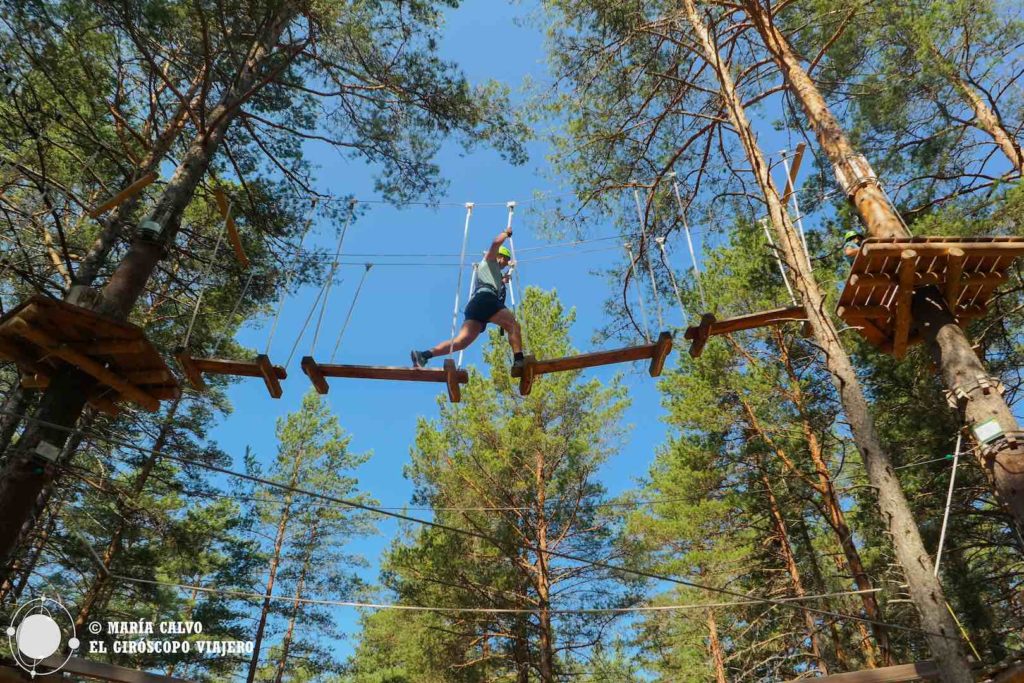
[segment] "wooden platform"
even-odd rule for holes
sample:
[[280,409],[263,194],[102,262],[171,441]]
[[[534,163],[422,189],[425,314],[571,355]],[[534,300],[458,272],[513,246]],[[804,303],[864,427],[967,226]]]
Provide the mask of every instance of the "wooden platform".
[[191,386],[199,392],[206,389],[203,373],[248,377],[258,377],[263,379],[271,398],[280,398],[283,393],[279,381],[287,378],[286,370],[282,367],[273,365],[266,354],[257,355],[255,361],[249,362],[226,359],[204,358],[193,358],[184,347],[175,350],[175,356]]
[[310,356],[304,356],[301,362],[301,367],[320,394],[328,394],[329,388],[326,378],[349,378],[446,383],[450,401],[457,404],[461,399],[460,385],[468,383],[468,371],[458,369],[453,359],[445,359],[443,369],[414,368],[382,366],[319,364]]
[[531,392],[534,380],[537,376],[550,373],[576,370],[633,361],[650,359],[649,374],[653,377],[660,376],[666,359],[672,348],[673,339],[670,332],[661,332],[656,343],[647,345],[595,352],[547,360],[538,360],[532,355],[526,355],[522,368],[512,368],[512,376],[520,379],[520,394],[525,397]]
[[160,400],[176,398],[181,394],[178,383],[163,359],[138,326],[113,319],[75,305],[36,294],[0,318],[0,359],[15,362],[22,373],[22,387],[44,389],[54,374],[66,365],[72,365],[96,379],[98,384],[88,397],[90,404],[106,412],[117,413],[117,403],[128,400],[151,412],[158,410]]
[[966,325],[970,320],[984,315],[994,290],[1007,279],[1007,271],[1015,259],[1024,254],[1024,237],[931,237],[923,236],[908,238],[866,239],[855,259],[838,305],[838,314],[848,324],[859,329],[862,335],[885,352],[902,358],[907,348],[920,340],[914,329],[911,311],[913,290],[927,286],[938,287],[959,324]]
[[718,320],[710,313],[703,314],[699,325],[688,327],[683,338],[692,341],[689,352],[692,357],[700,357],[709,337],[745,330],[758,328],[783,322],[806,320],[806,312],[802,306],[795,306]]

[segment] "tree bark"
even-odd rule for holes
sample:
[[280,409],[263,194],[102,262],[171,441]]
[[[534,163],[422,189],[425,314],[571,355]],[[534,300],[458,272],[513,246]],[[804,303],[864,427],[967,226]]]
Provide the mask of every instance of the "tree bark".
[[308,548],[303,559],[303,565],[299,575],[293,600],[293,604],[288,626],[282,644],[282,648],[275,674],[274,683],[282,683],[286,668],[298,615],[306,579],[313,558],[313,549],[317,541],[320,525],[318,520],[312,526],[309,532]]
[[537,548],[535,581],[538,595],[539,612],[538,616],[539,634],[538,650],[539,660],[539,671],[542,683],[556,683],[554,660],[554,637],[550,611],[550,591],[551,587],[548,550],[546,502],[546,476],[544,455],[542,449],[537,449],[535,468],[536,502],[535,508],[536,516],[536,534]]
[[823,352],[870,481],[877,491],[879,507],[892,537],[896,556],[905,573],[911,597],[919,613],[929,646],[941,672],[943,683],[968,683],[974,679],[963,652],[956,627],[947,611],[941,585],[932,574],[932,564],[888,456],[883,450],[855,370],[824,307],[825,303],[803,251],[801,240],[771,180],[769,167],[759,147],[727,65],[723,63],[693,0],[683,0],[684,10],[707,60],[716,73],[729,118],[739,137],[768,207],[780,251],[794,277],[794,285],[800,293],[815,338]]
[[[820,568],[814,546],[812,542],[806,521],[802,517],[795,529],[807,551],[807,562],[810,567],[814,581],[820,592],[826,592],[828,588]],[[843,638],[836,625],[836,619],[830,618],[828,624],[836,660],[840,668],[848,669],[850,665],[850,657],[846,650]],[[864,644],[865,660],[871,669],[876,667],[869,660],[874,652],[874,648],[870,646],[870,636],[863,622],[857,622]]]
[[[245,61],[219,102],[208,115],[208,130],[193,140],[150,217],[164,228],[159,241],[136,238],[101,294],[97,309],[102,313],[120,319],[126,318],[138,299],[168,244],[173,241],[180,224],[180,217],[209,166],[231,122],[253,89],[259,86],[262,73],[280,38],[297,9],[291,2],[283,2],[268,18],[252,45]],[[15,550],[19,534],[35,522],[31,503],[42,490],[50,486],[57,468],[47,467],[39,474],[34,453],[42,441],[62,449],[70,430],[81,414],[94,379],[69,366],[54,375],[34,415],[37,420],[26,427],[13,457],[8,458],[0,475],[0,500],[4,501],[7,514],[0,518],[0,566],[5,566]]]
[[[946,388],[956,395],[966,392],[968,399],[960,401],[968,426],[972,427],[994,418],[1006,434],[1020,432],[1018,423],[1006,402],[996,391],[984,392],[978,386],[979,377],[988,377],[986,370],[936,288],[916,289],[913,300],[913,317],[938,366]],[[767,11],[755,0],[743,0],[743,6],[794,95],[801,104],[822,148],[834,166],[844,167],[857,153],[786,39],[776,27]],[[995,485],[997,497],[1013,516],[1019,528],[1024,528],[1024,439],[1009,440],[1003,437],[992,445],[983,447],[982,463]],[[871,237],[910,236],[877,182],[862,182],[853,187],[850,197]]]
[[709,649],[714,667],[716,679],[716,683],[728,683],[724,661],[724,656],[718,634],[717,626],[713,610],[709,608],[706,613],[707,617],[706,621],[709,634]]

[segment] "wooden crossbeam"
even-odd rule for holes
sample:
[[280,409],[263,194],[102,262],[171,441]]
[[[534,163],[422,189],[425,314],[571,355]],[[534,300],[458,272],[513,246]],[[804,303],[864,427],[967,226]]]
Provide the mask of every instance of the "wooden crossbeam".
[[446,384],[449,396],[450,402],[457,403],[461,401],[461,390],[458,375],[458,369],[453,359],[445,359],[443,366]]
[[74,656],[70,657],[66,663],[64,655],[56,654],[40,662],[46,670],[60,667],[62,671],[72,675],[112,683],[191,683],[185,679],[128,668],[90,659]]
[[37,329],[21,318],[14,318],[7,323],[10,329],[17,334],[41,347],[49,353],[64,360],[90,375],[150,412],[155,412],[159,407],[159,401],[135,385],[119,376],[91,358],[61,344],[42,331]]
[[329,385],[326,381],[320,367],[311,356],[306,356],[302,358],[300,365],[303,371],[310,379],[318,393],[325,396],[329,391]]
[[[921,662],[836,674],[814,679],[815,683],[915,683],[921,681],[928,681],[939,680],[939,671],[936,665],[931,661],[923,661]],[[795,679],[789,683],[795,683]]]
[[902,358],[906,352],[912,315],[911,311],[914,288],[915,263],[918,255],[913,249],[906,249],[901,253],[898,273],[899,281],[896,297],[896,302],[893,343],[893,356],[898,359]]
[[225,228],[230,242],[235,253],[236,257],[243,268],[248,268],[250,263],[245,252],[226,196],[222,189],[218,188],[215,191],[215,197],[220,211],[225,221]]
[[272,365],[269,357],[265,354],[259,354],[256,358],[255,364],[259,371],[272,398],[280,398],[283,392],[279,380],[286,378],[287,374],[284,368]]
[[524,396],[529,394],[536,376],[557,372],[570,371],[639,360],[651,359],[649,370],[650,376],[657,376],[661,374],[665,359],[671,350],[672,342],[671,333],[662,331],[657,342],[653,344],[594,352],[553,359],[537,360],[532,356],[525,356],[522,368],[512,368],[512,376],[520,378],[520,394]]
[[[898,277],[884,273],[875,273],[873,274],[852,274],[849,279],[849,285],[859,288],[886,287],[898,285]],[[1007,281],[1009,277],[1004,273],[973,273],[965,276],[960,276],[959,281],[962,287],[975,286],[995,287]],[[947,277],[951,278],[958,272],[962,274],[962,261],[957,271],[952,270],[953,257],[951,251],[950,268],[946,274],[935,272],[914,273],[914,287],[946,285],[948,281]]]
[[98,206],[89,211],[88,215],[94,219],[133,196],[155,181],[159,175],[155,172],[150,172],[140,178],[121,191]]
[[141,339],[106,339],[90,342],[75,343],[71,344],[74,349],[86,355],[115,355],[136,354],[145,352],[147,348],[145,341]]
[[468,371],[458,369],[453,359],[446,359],[442,369],[413,368],[388,366],[375,366],[340,364],[318,364],[310,355],[302,358],[301,367],[320,395],[328,393],[330,387],[325,378],[338,378],[371,379],[441,383],[446,384],[450,400],[454,403],[460,402],[461,397],[460,385],[469,383]]
[[699,325],[689,327],[684,335],[685,339],[692,340],[690,351],[691,357],[699,357],[702,353],[708,339],[713,336],[762,327],[782,322],[806,320],[806,310],[801,306],[793,306],[719,320],[715,318],[713,314],[704,314]]
[[1024,255],[1024,242],[951,242],[911,242],[883,243],[866,242],[861,248],[861,252],[867,256],[883,256],[898,257],[906,248],[911,248],[923,257],[931,257],[945,255],[954,249],[961,249],[973,256],[1017,256]]
[[259,378],[263,379],[271,396],[277,399],[283,394],[279,381],[287,378],[287,372],[283,367],[273,365],[265,354],[258,355],[255,361],[249,362],[224,359],[202,358],[193,358],[186,349],[179,347],[174,354],[190,384],[198,391],[206,390],[206,384],[202,376],[205,373]]

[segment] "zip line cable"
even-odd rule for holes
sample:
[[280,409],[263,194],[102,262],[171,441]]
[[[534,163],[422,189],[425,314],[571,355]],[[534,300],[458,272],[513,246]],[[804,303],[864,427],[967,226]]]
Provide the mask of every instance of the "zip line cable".
[[[508,546],[504,541],[482,532],[386,510],[360,502],[284,484],[242,472],[238,472],[209,463],[204,463],[112,438],[105,438],[107,442],[157,455],[184,465],[191,465],[213,472],[274,488],[294,494],[315,498],[418,525],[437,529],[485,541],[500,549]],[[648,571],[598,560],[588,559],[559,551],[523,543],[514,543],[515,547],[540,555],[544,555],[591,567],[684,586],[744,599],[751,597],[735,590],[712,586],[681,578],[661,575]],[[887,623],[865,617],[788,603],[778,599],[761,597],[762,603],[806,611],[823,616],[856,621],[913,633],[947,639],[956,639],[956,636],[927,631],[923,629]],[[76,429],[23,414],[24,419],[55,430],[73,433]],[[0,413],[10,414],[12,412],[0,409]],[[104,436],[91,434],[99,439]]]

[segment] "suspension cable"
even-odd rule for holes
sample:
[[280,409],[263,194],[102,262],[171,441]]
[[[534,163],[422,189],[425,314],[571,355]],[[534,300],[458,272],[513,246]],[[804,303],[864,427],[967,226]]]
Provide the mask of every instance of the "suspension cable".
[[197,296],[196,300],[187,329],[182,346],[188,348],[191,336],[204,295],[206,290],[209,286],[209,279],[221,244],[226,230],[227,221],[223,222],[212,252],[211,258],[203,277],[203,281],[206,283]]
[[[276,306],[275,315],[269,331],[264,354],[270,356],[271,345],[280,319],[284,301],[287,295],[288,286],[290,283],[293,271],[290,269],[285,271],[285,276],[280,288],[280,292]],[[303,244],[308,234],[313,221],[317,201],[315,198],[311,205],[309,213],[301,234],[299,243],[298,252],[301,253]]]
[[[519,261],[517,260],[516,251],[513,239],[510,234],[508,239],[511,257],[512,267],[510,273],[515,282],[515,289],[518,289],[520,293],[520,303],[524,294],[521,286],[521,282],[519,274]],[[525,311],[519,311],[516,307],[513,288],[509,287],[510,300],[520,326],[520,331],[522,348],[527,348],[526,335],[526,330]],[[513,216],[516,205],[516,201],[510,201],[506,204],[508,211],[506,230],[510,230],[512,226]]]
[[330,362],[333,363],[340,346],[344,334],[348,326],[365,280],[373,265],[372,263],[367,263],[354,295],[343,324],[340,330],[330,357]]
[[234,305],[228,317],[228,326],[224,333],[219,339],[213,350],[212,354],[215,358],[217,356],[221,347],[228,337],[231,330],[231,324],[241,304],[245,297],[254,278],[255,271],[250,270],[244,286],[236,300]]
[[645,217],[644,212],[641,206],[638,189],[634,187],[633,192],[639,220],[641,232],[641,239],[640,244],[642,248],[640,256],[646,263],[651,283],[659,327],[659,331],[665,329],[659,292],[652,263],[649,257],[646,237],[647,233]]
[[460,257],[460,262],[455,293],[455,300],[452,319],[450,344],[448,353],[452,354],[454,350],[455,334],[458,316],[463,267],[467,247],[470,223],[471,218],[474,205],[472,202],[465,202],[466,213],[462,246]]
[[671,175],[673,182],[674,194],[680,216],[682,221],[691,258],[691,262],[701,301],[705,309],[709,308],[701,280],[699,268],[691,235],[691,231],[687,217],[687,211],[688,205],[684,207],[681,197],[678,180],[674,171]]
[[[477,268],[478,264],[473,264],[472,268],[470,281],[467,294],[467,303],[472,297],[475,289],[477,278]],[[461,368],[464,353],[464,349],[459,351],[457,362],[457,366]]]
[[953,462],[943,518],[934,569],[933,575],[938,577],[950,512],[951,504],[962,441],[962,431],[958,431],[955,448],[953,456]]
[[[638,278],[636,287],[641,313],[642,329],[642,333],[648,344],[651,340],[644,301],[642,287]],[[627,288],[629,277],[633,274],[636,263],[633,253],[631,243],[627,242],[623,245],[626,250],[629,258],[630,264],[627,274]]]
[[315,355],[315,351],[323,321],[334,277],[338,269],[340,256],[347,231],[352,221],[355,211],[356,200],[352,199],[350,202],[350,209],[342,228],[336,247],[333,261],[326,280],[324,294],[322,298],[320,312],[315,327],[310,350],[310,356]]
[[662,262],[668,273],[683,319],[683,327],[688,326],[689,316],[686,308],[684,305],[680,290],[671,265],[669,262],[665,247],[665,236],[655,238],[655,242],[659,249]]
[[761,219],[760,222],[768,242],[777,262],[780,273],[791,300],[795,307],[798,303],[793,289],[786,274],[786,271],[779,254],[779,251],[774,242],[767,224],[769,219]]

